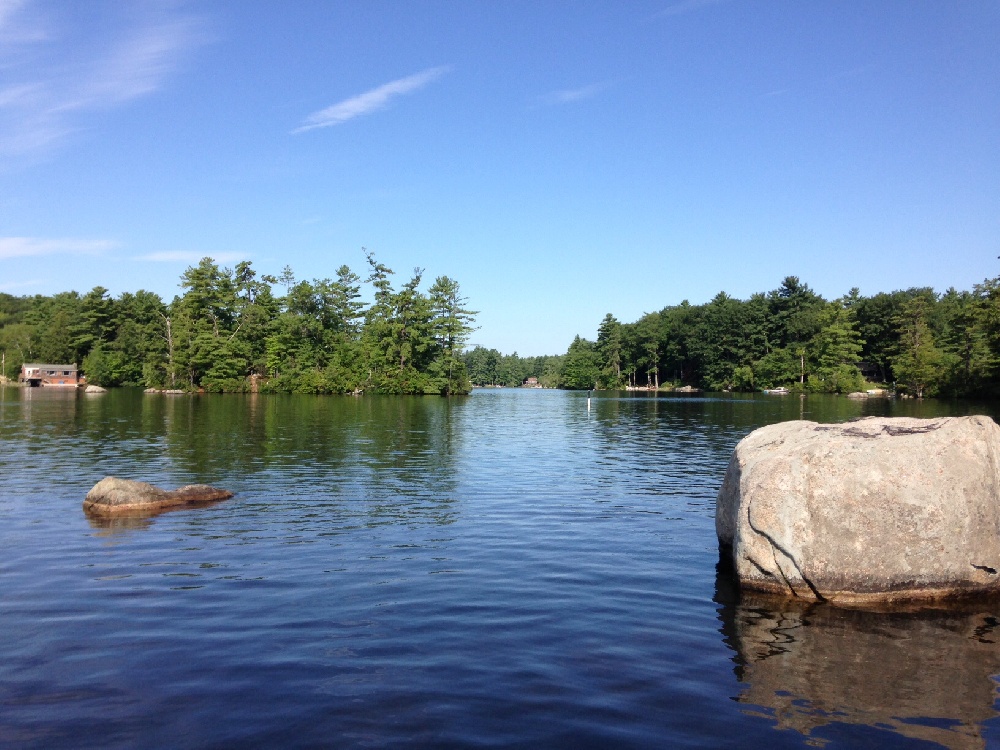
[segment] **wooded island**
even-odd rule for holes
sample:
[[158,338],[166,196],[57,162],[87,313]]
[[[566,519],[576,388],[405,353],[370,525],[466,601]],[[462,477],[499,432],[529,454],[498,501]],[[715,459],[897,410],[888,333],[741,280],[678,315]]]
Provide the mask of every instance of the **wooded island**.
[[713,391],[754,391],[784,387],[792,391],[849,393],[880,385],[894,387],[899,394],[1000,397],[1000,277],[987,280],[968,291],[949,290],[942,295],[927,287],[863,297],[856,288],[837,300],[827,301],[794,276],[788,276],[776,290],[739,300],[721,292],[707,304],[693,305],[685,301],[623,324],[609,313],[600,324],[595,342],[576,337],[563,356],[523,358],[476,347],[464,357],[474,385],[519,385],[531,376],[544,386],[577,389],[659,388],[686,385]]
[[[368,306],[360,300],[362,279],[346,265],[339,267],[335,280],[298,281],[287,266],[281,276],[258,275],[249,262],[241,262],[232,270],[219,267],[210,257],[187,269],[181,276],[182,293],[166,305],[157,294],[142,290],[111,299],[106,288],[97,287],[82,296],[72,291],[51,296],[17,297],[0,293],[0,350],[5,351],[5,376],[16,378],[22,363],[34,361],[80,363],[89,383],[104,386],[124,385],[225,392],[357,393],[442,394],[468,393],[470,387],[461,353],[471,331],[475,313],[467,309],[457,282],[443,275],[424,293],[420,288],[424,269],[415,269],[409,281],[397,289],[392,284],[393,272],[366,251],[374,302]],[[275,295],[273,286],[284,286],[285,295]]]

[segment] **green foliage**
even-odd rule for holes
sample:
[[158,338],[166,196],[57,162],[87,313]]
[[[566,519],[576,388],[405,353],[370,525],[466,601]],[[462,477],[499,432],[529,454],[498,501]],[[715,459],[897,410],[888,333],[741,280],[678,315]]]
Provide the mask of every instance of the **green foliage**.
[[801,359],[788,349],[781,348],[773,350],[754,363],[752,367],[755,374],[755,384],[761,389],[769,389],[799,381],[802,371]]
[[[156,386],[232,392],[257,387],[270,392],[331,393],[371,392],[459,394],[476,385],[521,386],[530,377],[545,387],[620,389],[626,387],[658,389],[662,381],[714,389],[749,390],[779,386],[842,393],[864,388],[864,375],[917,395],[1000,396],[1000,277],[986,280],[969,291],[911,289],[863,297],[856,288],[837,301],[827,302],[796,277],[786,277],[777,289],[741,300],[720,293],[707,304],[679,303],[624,324],[609,313],[599,324],[596,343],[577,337],[563,356],[522,357],[479,347],[466,351],[476,316],[454,280],[442,275],[424,292],[421,268],[397,289],[392,271],[365,250],[370,273],[365,281],[343,264],[332,279],[297,280],[287,265],[278,277],[258,273],[248,261],[226,270],[207,257],[181,275],[181,294],[168,303],[143,290],[114,298],[100,285],[82,296],[75,292],[21,298],[0,292],[0,344],[7,377],[16,377],[22,362],[77,363],[95,384]],[[371,305],[362,302],[362,284],[371,286]]]
[[595,388],[601,375],[599,355],[595,344],[576,335],[574,340],[570,345],[565,357],[561,374],[560,387],[568,389],[587,390]]
[[755,377],[752,367],[745,365],[734,367],[731,381],[733,389],[741,391],[750,391],[754,390],[754,385]]
[[368,390],[388,393],[461,394],[471,389],[463,355],[476,313],[469,309],[456,281],[440,276],[427,294],[420,290],[421,268],[397,291],[391,285],[392,272],[367,252],[376,301],[369,309],[361,300],[361,280],[346,264],[337,269],[336,278],[297,281],[287,265],[280,277],[286,295],[275,296],[273,289],[279,278],[258,274],[249,262],[238,263],[234,270],[219,267],[210,257],[185,270],[180,281],[182,292],[168,306],[157,295],[143,291],[113,299],[102,286],[81,297],[75,291],[48,297],[18,298],[0,294],[0,348],[5,354],[8,372],[15,375],[24,361],[81,363],[91,382],[102,385],[141,385],[225,392],[249,391],[252,381],[269,392],[346,393]]
[[443,395],[468,392],[471,386],[461,354],[470,335],[475,329],[472,324],[477,313],[466,308],[467,300],[461,296],[458,283],[446,276],[437,278],[429,291],[429,299],[432,318],[431,331],[436,349],[436,354],[428,369],[432,375],[432,388]]
[[622,367],[624,348],[624,341],[621,323],[608,312],[599,328],[596,348],[600,370],[598,377],[598,387],[605,390],[615,390],[622,389],[625,384],[625,378]]
[[[942,296],[925,287],[863,297],[856,288],[835,302],[828,302],[793,275],[786,277],[776,290],[739,300],[722,293],[703,306],[686,302],[646,314],[633,323],[620,323],[609,313],[600,324],[595,350],[598,388],[633,387],[658,389],[661,380],[713,389],[751,390],[784,387],[843,393],[865,389],[867,376],[918,395],[942,394],[1000,396],[1000,278],[986,280],[969,292],[950,290]],[[562,387],[591,387],[585,344],[575,341],[563,364]],[[485,355],[475,365],[486,365]]]
[[520,357],[516,352],[510,355],[503,355],[497,350],[477,346],[462,356],[471,383],[476,386],[494,386],[517,387],[522,386],[528,378],[536,378],[541,386],[548,388],[558,388],[564,356],[555,355],[532,357]]
[[928,323],[931,302],[926,296],[916,296],[904,305],[897,321],[901,334],[898,352],[894,364],[894,370],[898,383],[918,397],[935,394],[939,388],[944,370],[944,356],[935,343],[934,336]]
[[853,309],[843,300],[828,305],[816,316],[820,330],[814,335],[809,347],[811,361],[814,365],[814,374],[810,376],[809,384],[811,389],[832,392],[846,393],[861,390],[865,382],[856,363],[859,362],[864,343],[857,330]]

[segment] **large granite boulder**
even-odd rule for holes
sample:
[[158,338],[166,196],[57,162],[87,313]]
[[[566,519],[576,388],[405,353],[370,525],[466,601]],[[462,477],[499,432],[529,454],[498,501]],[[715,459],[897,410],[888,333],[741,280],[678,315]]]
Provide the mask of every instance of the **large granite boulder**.
[[740,583],[744,588],[811,600],[859,603],[936,599],[1000,590],[1000,427],[987,416],[928,419],[872,417],[838,425],[796,421],[771,425],[752,432],[736,446],[717,500],[716,528],[724,556],[730,554]]
[[232,497],[233,493],[227,490],[205,485],[187,485],[172,491],[165,490],[147,483],[108,476],[97,483],[87,494],[82,507],[88,513],[99,515],[138,515],[155,513],[163,510],[186,506],[206,504]]

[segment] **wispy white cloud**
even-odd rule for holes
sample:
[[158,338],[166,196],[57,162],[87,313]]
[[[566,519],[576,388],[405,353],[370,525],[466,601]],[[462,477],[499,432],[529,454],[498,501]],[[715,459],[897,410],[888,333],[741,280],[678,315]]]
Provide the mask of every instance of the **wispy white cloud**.
[[5,291],[9,291],[17,289],[38,287],[46,283],[46,279],[34,279],[17,282],[12,282],[0,283],[0,290]]
[[121,8],[100,25],[74,23],[59,16],[78,6],[57,4],[43,13],[28,0],[0,0],[0,62],[4,83],[0,89],[0,155],[14,156],[43,152],[79,128],[80,114],[116,107],[157,90],[185,57],[189,49],[204,39],[198,19],[180,13],[172,3],[110,4],[109,8]]
[[0,32],[4,31],[6,26],[8,25],[16,12],[25,5],[25,0],[0,0]]
[[359,95],[346,99],[314,113],[305,118],[299,127],[295,128],[291,133],[296,134],[311,130],[340,124],[360,116],[385,108],[391,100],[401,95],[417,91],[437,79],[450,70],[449,66],[436,67],[384,84]]
[[57,255],[99,255],[118,246],[116,242],[105,240],[93,240],[70,238],[1,237],[0,238],[0,260],[22,257]]
[[153,262],[187,263],[196,264],[206,257],[211,257],[216,263],[222,263],[246,260],[248,256],[244,253],[231,252],[213,253],[208,253],[196,251],[176,250],[172,251],[159,251],[135,257],[133,260]]
[[703,8],[724,2],[727,0],[681,0],[664,9],[655,15],[660,16],[676,16],[699,10]]
[[571,89],[558,90],[551,92],[540,97],[540,103],[548,105],[555,105],[572,103],[594,97],[608,87],[606,83],[596,83],[585,86]]

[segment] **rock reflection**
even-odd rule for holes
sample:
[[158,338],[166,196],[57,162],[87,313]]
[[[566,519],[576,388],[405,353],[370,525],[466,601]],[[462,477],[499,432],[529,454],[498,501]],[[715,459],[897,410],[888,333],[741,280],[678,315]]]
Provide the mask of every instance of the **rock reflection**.
[[720,576],[719,595],[722,630],[728,645],[735,651],[736,675],[743,687],[736,699],[747,706],[747,714],[768,717],[780,730],[792,729],[823,744],[823,727],[840,723],[892,731],[906,738],[933,742],[950,749],[986,748],[984,723],[998,716],[995,705],[997,694],[996,675],[1000,674],[1000,620],[997,602],[971,604],[947,611],[875,612],[842,609],[823,604],[806,605],[744,595],[737,601],[727,593],[731,586]]
[[146,529],[150,527],[153,518],[161,514],[179,511],[207,508],[225,502],[222,500],[210,500],[175,506],[152,509],[142,511],[138,510],[112,515],[105,515],[91,512],[85,509],[84,513],[91,527],[103,531],[107,535],[123,532]]
[[85,512],[89,525],[100,532],[95,536],[109,536],[132,531],[148,529],[152,522],[150,516],[119,516],[115,517],[99,516]]

